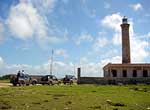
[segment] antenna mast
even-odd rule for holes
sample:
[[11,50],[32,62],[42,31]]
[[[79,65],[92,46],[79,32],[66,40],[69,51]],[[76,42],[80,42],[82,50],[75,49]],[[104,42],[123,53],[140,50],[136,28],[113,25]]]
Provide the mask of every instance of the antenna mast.
[[50,75],[52,75],[52,71],[53,63],[53,54],[54,52],[52,48],[51,58],[50,67]]
[[75,64],[74,65],[74,75],[76,75]]

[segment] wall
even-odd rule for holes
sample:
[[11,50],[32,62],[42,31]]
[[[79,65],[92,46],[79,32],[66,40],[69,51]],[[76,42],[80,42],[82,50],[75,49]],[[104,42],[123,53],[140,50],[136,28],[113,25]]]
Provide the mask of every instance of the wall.
[[144,78],[110,78],[96,77],[80,77],[80,80],[78,80],[78,84],[150,84],[150,77]]

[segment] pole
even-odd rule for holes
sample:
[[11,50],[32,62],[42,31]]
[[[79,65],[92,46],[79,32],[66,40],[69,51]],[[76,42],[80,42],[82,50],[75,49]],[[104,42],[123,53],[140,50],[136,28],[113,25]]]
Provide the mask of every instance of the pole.
[[81,71],[81,68],[79,66],[77,69],[77,83],[80,84]]
[[76,75],[75,63],[74,66],[74,75]]
[[50,75],[52,75],[52,74],[53,70],[52,72],[53,62],[53,53],[54,53],[52,48],[51,58],[50,67]]

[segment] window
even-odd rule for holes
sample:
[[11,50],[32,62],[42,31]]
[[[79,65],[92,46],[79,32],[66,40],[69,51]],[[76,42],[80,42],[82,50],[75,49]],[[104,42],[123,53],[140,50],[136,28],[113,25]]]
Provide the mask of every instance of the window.
[[117,77],[117,71],[116,70],[112,70],[112,75],[113,77]]
[[125,70],[123,70],[123,77],[127,77],[127,71]]
[[143,70],[143,77],[148,77],[148,71],[147,70]]
[[133,70],[133,77],[137,77],[137,71],[135,70]]

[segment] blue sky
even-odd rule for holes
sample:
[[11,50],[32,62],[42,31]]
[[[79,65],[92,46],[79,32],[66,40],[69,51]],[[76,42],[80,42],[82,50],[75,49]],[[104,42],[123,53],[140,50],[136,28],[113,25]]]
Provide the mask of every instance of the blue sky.
[[0,0],[0,74],[2,75],[11,73],[15,73],[19,70],[24,69],[27,73],[32,74],[49,74],[49,65],[51,53],[52,48],[54,51],[54,65],[53,72],[56,76],[61,77],[67,74],[75,74],[74,70],[78,67],[82,67],[82,76],[103,76],[103,72],[102,69],[104,65],[110,62],[117,63],[121,63],[121,30],[120,26],[122,17],[127,15],[130,26],[130,36],[131,54],[132,58],[131,59],[133,63],[146,63],[150,62],[150,20],[150,6],[149,8],[150,0],[128,0],[124,1],[118,0],[119,1],[113,0]]

